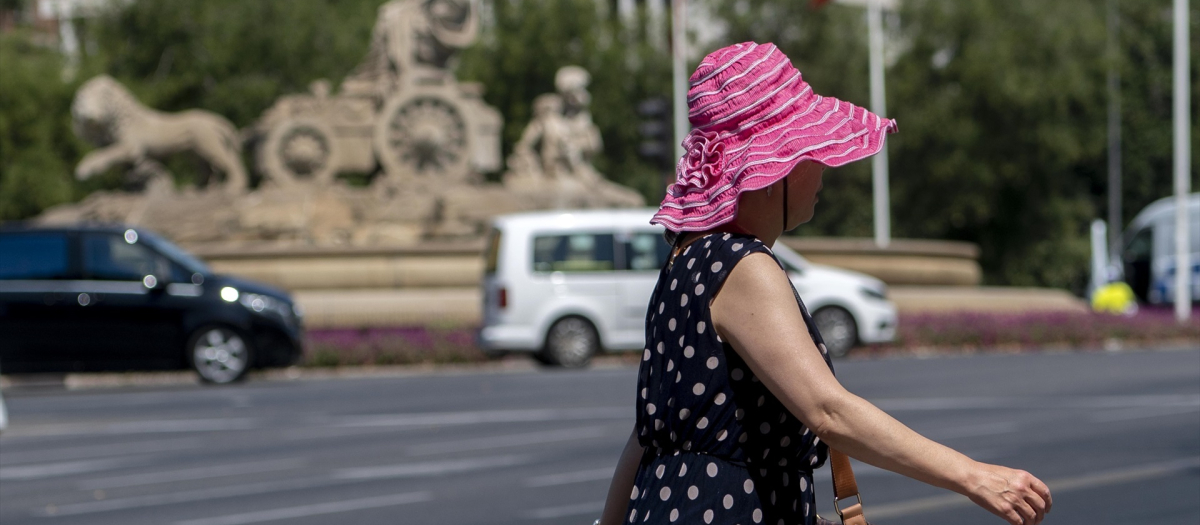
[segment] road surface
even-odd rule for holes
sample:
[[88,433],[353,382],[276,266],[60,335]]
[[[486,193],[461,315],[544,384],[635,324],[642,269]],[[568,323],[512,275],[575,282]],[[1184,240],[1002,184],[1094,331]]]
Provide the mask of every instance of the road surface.
[[[0,524],[79,525],[397,524],[590,524],[599,513],[613,465],[632,426],[635,367],[577,371],[463,372],[362,379],[259,381],[231,387],[176,386],[70,391],[6,391],[12,426],[0,438]],[[846,385],[922,433],[982,460],[1028,469],[1050,484],[1056,499],[1048,524],[1200,524],[1200,351],[1167,352],[1065,353],[839,361],[837,371]],[[888,525],[1003,523],[960,497],[860,463],[857,472],[869,519]],[[816,473],[822,512],[830,513],[828,471]]]

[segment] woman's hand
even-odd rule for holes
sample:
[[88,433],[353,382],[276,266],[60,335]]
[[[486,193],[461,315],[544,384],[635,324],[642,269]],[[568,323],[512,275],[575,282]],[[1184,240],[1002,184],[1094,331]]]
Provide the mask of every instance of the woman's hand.
[[967,496],[979,506],[1003,518],[1013,525],[1038,525],[1051,509],[1052,499],[1049,489],[1042,481],[1027,472],[996,465],[978,463],[967,489]]

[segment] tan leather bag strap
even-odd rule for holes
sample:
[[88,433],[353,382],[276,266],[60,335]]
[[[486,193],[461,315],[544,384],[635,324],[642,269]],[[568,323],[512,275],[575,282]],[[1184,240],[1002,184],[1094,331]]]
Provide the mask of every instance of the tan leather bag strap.
[[[835,506],[844,525],[868,525],[863,513],[862,501],[850,461],[848,456],[830,447],[829,456],[833,481]],[[842,509],[841,501],[854,499],[853,504]]]

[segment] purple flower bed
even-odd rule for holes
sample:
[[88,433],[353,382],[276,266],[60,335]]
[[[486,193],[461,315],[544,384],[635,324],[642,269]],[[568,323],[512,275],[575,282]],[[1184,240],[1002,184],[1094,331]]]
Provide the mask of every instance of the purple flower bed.
[[312,330],[307,333],[307,348],[301,366],[329,367],[334,366],[389,365],[428,363],[463,363],[486,361],[488,357],[474,344],[475,328],[446,328],[415,326],[414,327]]
[[1097,348],[1116,341],[1123,345],[1144,344],[1200,343],[1200,309],[1194,310],[1189,324],[1181,325],[1176,322],[1171,309],[1143,307],[1135,316],[1118,316],[1090,313],[1066,313],[1062,312],[998,314],[960,313],[901,315],[896,340],[892,343],[874,347],[865,353],[884,352],[891,350],[929,348],[973,350],[984,349],[1029,349],[1050,347]]
[[[1030,350],[1050,347],[1091,349],[1104,347],[1114,340],[1125,346],[1144,344],[1200,344],[1200,309],[1194,309],[1190,324],[1180,325],[1174,321],[1172,309],[1144,308],[1137,315],[1128,317],[1088,313],[1041,313],[995,314],[960,313],[901,315],[896,340],[892,343],[856,349],[851,355],[862,357],[929,349],[949,351]],[[436,363],[468,363],[485,361],[489,359],[475,344],[476,327],[451,328],[414,326],[389,328],[312,330],[308,332],[308,343],[302,366],[320,367]],[[616,358],[635,363],[640,360],[640,353],[619,354]]]

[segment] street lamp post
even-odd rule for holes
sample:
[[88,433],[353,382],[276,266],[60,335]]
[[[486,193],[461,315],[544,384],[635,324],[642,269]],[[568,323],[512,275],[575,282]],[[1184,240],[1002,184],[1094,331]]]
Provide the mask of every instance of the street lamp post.
[[[1108,152],[1108,243],[1110,264],[1119,257],[1123,226],[1122,212],[1121,125],[1120,80],[1118,71],[1119,61],[1119,19],[1118,0],[1108,0],[1107,11],[1108,44],[1107,55],[1108,120],[1107,124]],[[1108,265],[1104,265],[1106,274]]]
[[1190,292],[1191,270],[1189,242],[1188,197],[1190,190],[1190,129],[1189,18],[1189,0],[1174,0],[1174,65],[1173,69],[1174,89],[1173,103],[1174,115],[1174,185],[1176,202],[1175,246],[1176,250],[1175,315],[1179,323],[1187,323],[1191,308],[1191,296]]
[[[881,117],[886,117],[886,98],[884,64],[885,37],[883,32],[882,15],[883,9],[896,9],[900,0],[834,0],[840,4],[852,5],[866,7],[868,28],[870,96],[871,111]],[[878,247],[885,248],[890,244],[890,195],[887,150],[886,146],[872,160],[873,205],[875,242]]]
[[[884,38],[882,26],[882,9],[880,0],[869,0],[867,10],[869,41],[870,46],[869,57],[871,110],[880,117],[886,117],[886,103],[884,77]],[[872,158],[872,168],[875,242],[878,248],[886,248],[890,243],[890,195],[887,150],[885,144],[882,150]]]

